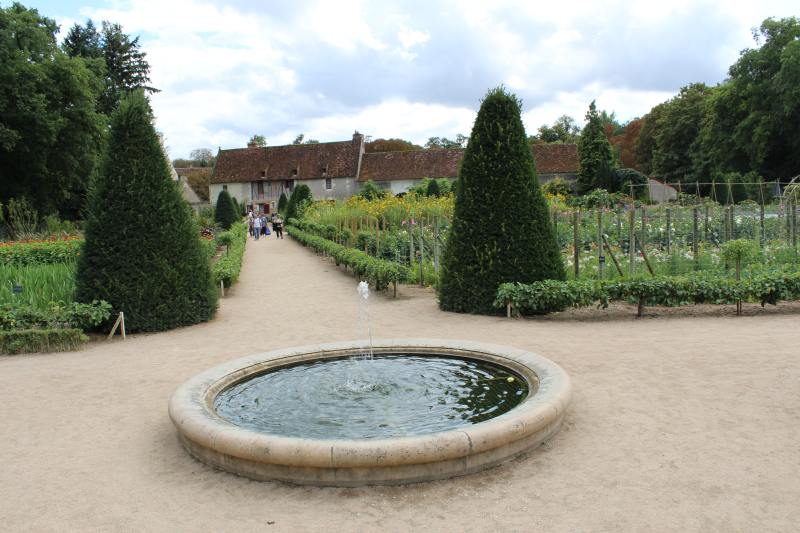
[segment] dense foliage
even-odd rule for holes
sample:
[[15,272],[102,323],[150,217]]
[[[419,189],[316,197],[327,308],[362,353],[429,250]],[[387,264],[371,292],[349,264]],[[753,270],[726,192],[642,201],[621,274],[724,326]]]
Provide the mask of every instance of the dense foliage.
[[227,230],[239,219],[238,210],[234,203],[234,202],[228,191],[222,190],[218,196],[215,207],[215,220],[223,229]]
[[285,211],[288,203],[288,199],[287,198],[285,192],[281,192],[277,205],[277,210],[282,213]]
[[225,288],[229,287],[238,280],[245,248],[248,232],[248,228],[245,222],[241,221],[232,225],[230,231],[220,234],[215,241],[219,244],[226,246],[226,252],[212,267],[212,273],[215,285],[219,285],[221,281]]
[[768,272],[738,280],[724,276],[704,275],[623,279],[611,281],[595,280],[543,281],[530,284],[516,283],[503,284],[498,289],[495,302],[495,307],[504,308],[510,304],[517,312],[538,314],[557,309],[575,308],[595,306],[605,308],[612,301],[621,301],[640,304],[639,313],[642,306],[681,306],[695,304],[733,304],[739,301],[757,302],[763,305],[800,299],[800,273]]
[[578,142],[578,149],[580,164],[580,169],[577,183],[578,193],[585,193],[593,189],[602,188],[610,191],[614,190],[614,164],[611,146],[605,131],[594,101],[592,101],[586,116],[587,123],[581,133]]
[[0,266],[6,267],[63,263],[74,262],[78,256],[84,241],[77,239],[25,243],[27,242],[13,243],[0,247]]
[[16,3],[0,10],[0,202],[7,205],[10,198],[26,198],[43,213],[59,212],[63,216],[76,218],[84,204],[87,187],[102,145],[105,119],[97,110],[97,101],[103,90],[102,83],[86,62],[79,58],[71,58],[59,50],[56,41],[58,27],[54,21]]
[[111,303],[114,311],[125,311],[127,327],[132,331],[158,331],[209,320],[215,311],[217,293],[211,279],[210,267],[199,242],[198,231],[188,207],[170,177],[167,162],[153,124],[152,112],[143,93],[137,92],[126,98],[112,117],[107,154],[91,194],[86,227],[86,242],[78,263],[76,297],[78,301],[104,300]]
[[86,26],[74,25],[60,48],[57,43],[58,26],[54,21],[15,2],[9,7],[0,7],[0,203],[7,205],[10,198],[26,198],[43,214],[57,213],[61,218],[78,219],[86,204],[87,191],[102,152],[109,114],[117,105],[121,95],[140,87],[152,90],[148,85],[149,66],[136,38],[132,39],[124,33],[118,24],[104,22],[101,32],[89,21]]
[[288,201],[286,209],[286,218],[298,218],[301,209],[304,203],[309,203],[313,201],[312,193],[307,185],[303,184],[295,186]]
[[452,226],[443,257],[439,296],[440,307],[445,310],[475,313],[496,313],[493,303],[497,288],[502,282],[517,281],[531,282],[546,279],[564,279],[563,266],[551,223],[547,204],[540,190],[532,156],[521,119],[520,101],[501,87],[490,91],[483,100],[474,125],[459,174]]

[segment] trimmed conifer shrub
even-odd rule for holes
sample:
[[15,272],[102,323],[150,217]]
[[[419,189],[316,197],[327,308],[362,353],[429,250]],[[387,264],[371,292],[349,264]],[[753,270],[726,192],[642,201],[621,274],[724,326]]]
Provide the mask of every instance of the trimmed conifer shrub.
[[298,214],[299,206],[305,201],[312,201],[313,199],[312,194],[309,187],[303,183],[294,188],[288,202],[286,212],[286,219],[293,218],[299,218]]
[[152,111],[143,93],[138,91],[125,98],[112,116],[107,151],[90,194],[85,231],[85,243],[78,261],[76,277],[76,301],[106,300],[115,313],[123,310],[128,331],[158,331],[208,320],[214,315],[218,294],[212,282],[210,267],[200,243],[198,229],[192,218],[190,208],[171,181],[168,165],[154,128]]
[[285,211],[287,206],[288,200],[285,194],[285,192],[281,192],[281,194],[279,198],[277,206],[277,210],[282,213]]
[[472,313],[495,314],[499,312],[493,305],[498,286],[506,282],[530,282],[551,279],[563,280],[565,276],[561,257],[550,220],[548,207],[539,187],[532,155],[520,116],[521,105],[518,99],[501,87],[488,92],[477,115],[459,174],[452,227],[443,258],[438,303],[443,310]]
[[435,179],[431,179],[428,184],[426,191],[426,196],[433,197],[437,197],[441,196],[441,193],[438,181]]
[[577,183],[578,193],[583,194],[598,188],[602,188],[608,191],[614,191],[614,168],[613,153],[594,101],[592,101],[586,116],[587,123],[581,132],[578,142],[580,169]]
[[215,220],[222,228],[226,230],[230,229],[231,225],[239,219],[236,208],[230,195],[227,190],[223,190],[219,193],[215,207]]

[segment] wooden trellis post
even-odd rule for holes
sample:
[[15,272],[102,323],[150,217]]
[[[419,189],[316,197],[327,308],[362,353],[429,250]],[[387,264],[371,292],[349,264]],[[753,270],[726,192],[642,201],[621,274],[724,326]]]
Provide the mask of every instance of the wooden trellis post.
[[579,248],[579,228],[580,212],[577,210],[573,212],[573,242],[574,278],[577,280],[579,277],[579,255],[580,257]]
[[600,279],[603,279],[604,275],[604,264],[605,258],[603,252],[603,243],[602,220],[602,209],[598,207],[597,213],[598,235],[597,239],[598,251],[598,274]]
[[668,254],[671,253],[671,229],[672,225],[671,216],[671,210],[668,206],[666,209],[666,249]]
[[696,270],[698,266],[699,256],[699,242],[698,244],[699,234],[698,228],[699,224],[699,209],[696,207],[694,207],[693,212],[693,240],[692,244],[693,250],[693,258],[695,265]]
[[635,219],[636,215],[635,208],[631,208],[628,214],[629,224],[629,274],[632,278],[635,274],[635,250],[636,246],[635,241]]

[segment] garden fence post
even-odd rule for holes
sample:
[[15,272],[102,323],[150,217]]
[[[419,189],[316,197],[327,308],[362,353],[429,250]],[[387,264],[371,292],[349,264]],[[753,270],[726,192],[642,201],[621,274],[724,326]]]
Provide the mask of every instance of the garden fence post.
[[575,210],[577,211],[573,211],[573,248],[574,270],[574,277],[576,280],[579,279],[579,250],[578,246],[579,236],[579,224],[580,214],[579,210]]
[[415,249],[414,245],[413,226],[409,219],[409,242],[410,246],[409,253],[409,264],[412,269],[415,261]]
[[622,225],[621,216],[622,218],[621,208],[618,206],[616,209],[616,215],[617,237],[617,241],[621,248],[622,238]]
[[628,214],[629,222],[629,274],[632,278],[635,274],[635,219],[636,215],[635,208],[632,207]]
[[604,279],[604,264],[605,258],[603,252],[603,243],[602,236],[603,238],[602,223],[603,218],[602,215],[602,208],[598,208],[597,213],[597,217],[598,233],[597,237],[598,253],[598,273],[599,279]]
[[760,243],[762,247],[766,242],[765,219],[765,207],[762,201],[760,205],[760,214],[759,212],[760,220]]
[[439,262],[438,227],[438,217],[434,217],[433,240],[434,267],[434,271],[438,274],[439,270]]
[[561,246],[559,242],[558,225],[558,214],[556,210],[554,209],[552,213],[552,219],[553,229],[556,241],[560,249]]
[[797,216],[796,209],[797,209],[796,205],[796,201],[793,197],[790,204],[791,208],[792,227],[791,238],[793,248],[797,248],[797,225],[796,220]]
[[708,242],[709,234],[709,206],[705,204],[704,209],[704,233],[703,238],[704,242]]
[[698,229],[699,223],[699,209],[696,207],[694,207],[693,212],[693,237],[692,242],[693,252],[694,268],[697,269],[698,268],[699,260],[698,254],[699,250],[699,245],[698,241],[699,233]]
[[642,205],[641,210],[641,215],[640,219],[641,229],[641,235],[639,243],[640,245],[640,249],[643,251],[647,243],[647,223],[648,219],[647,214],[646,207]]
[[671,251],[671,210],[668,206],[666,209],[666,248],[668,255]]
[[420,283],[420,287],[424,287],[424,273],[423,269],[424,259],[424,223],[420,220],[419,231],[420,231],[419,240],[420,245],[419,248],[419,269]]
[[735,205],[731,204],[729,207],[730,229],[730,240],[733,240],[737,238],[736,224],[735,219]]

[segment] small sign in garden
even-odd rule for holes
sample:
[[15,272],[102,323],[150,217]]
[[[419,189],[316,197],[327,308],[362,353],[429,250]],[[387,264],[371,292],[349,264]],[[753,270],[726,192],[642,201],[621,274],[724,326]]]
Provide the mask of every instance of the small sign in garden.
[[16,294],[21,294],[23,291],[23,287],[20,285],[13,285],[12,290],[13,293]]

